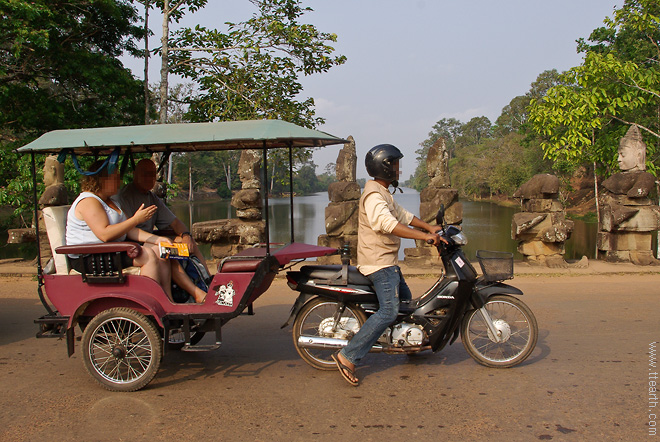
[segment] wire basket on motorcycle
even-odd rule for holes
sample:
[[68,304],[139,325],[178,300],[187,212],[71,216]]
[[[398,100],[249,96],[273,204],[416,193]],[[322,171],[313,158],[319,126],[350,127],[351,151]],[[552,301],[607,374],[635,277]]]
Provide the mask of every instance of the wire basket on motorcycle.
[[513,278],[513,254],[509,252],[505,252],[481,250],[477,250],[476,255],[482,270],[485,280],[492,282],[505,280]]

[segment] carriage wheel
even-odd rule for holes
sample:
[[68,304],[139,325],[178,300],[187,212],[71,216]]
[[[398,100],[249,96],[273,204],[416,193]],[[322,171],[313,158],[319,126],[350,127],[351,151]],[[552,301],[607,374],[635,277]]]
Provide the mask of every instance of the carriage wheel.
[[136,391],[147,385],[153,378],[158,370],[162,354],[162,340],[153,322],[143,314],[128,308],[113,308],[100,313],[89,322],[82,337],[83,359],[86,368],[95,380],[108,390],[115,391]]

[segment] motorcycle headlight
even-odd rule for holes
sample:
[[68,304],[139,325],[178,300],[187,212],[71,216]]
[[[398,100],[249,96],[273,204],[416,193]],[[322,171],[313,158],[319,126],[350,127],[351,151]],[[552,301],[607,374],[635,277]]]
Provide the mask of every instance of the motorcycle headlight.
[[459,232],[451,236],[451,238],[455,243],[455,244],[463,246],[467,244],[468,241],[466,235],[461,231],[459,231]]

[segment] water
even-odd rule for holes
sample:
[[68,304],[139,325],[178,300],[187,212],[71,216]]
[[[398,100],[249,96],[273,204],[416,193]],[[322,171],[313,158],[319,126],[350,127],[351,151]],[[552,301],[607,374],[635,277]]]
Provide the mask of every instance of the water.
[[[504,207],[492,203],[463,201],[463,229],[468,239],[468,244],[464,249],[469,259],[474,259],[476,250],[481,249],[513,252],[518,260],[522,257],[516,252],[517,242],[511,239],[511,219],[518,209],[513,207]],[[328,197],[326,192],[294,198],[294,219],[295,241],[316,244],[318,236],[325,233],[325,209],[328,204]],[[231,206],[229,201],[211,200],[202,200],[191,203],[183,202],[172,203],[171,207],[176,216],[188,225],[197,222],[235,217],[235,211]],[[595,253],[597,222],[587,223],[576,219],[573,235],[566,243],[566,260],[579,259],[584,255],[592,259]],[[269,202],[270,210],[270,241],[286,243],[290,241],[289,198],[270,198]],[[30,259],[36,255],[36,248],[35,244],[15,245],[6,245],[7,231],[0,231],[0,259],[18,257]],[[396,193],[395,200],[405,208],[415,214],[419,214],[419,193],[412,189],[404,189],[404,194]],[[403,239],[401,250],[401,259],[405,248],[414,247],[414,240]],[[201,248],[206,255],[210,255],[210,246],[206,245]]]
[[[477,249],[508,251],[514,253],[517,259],[523,258],[517,251],[517,241],[511,240],[511,222],[513,214],[520,210],[514,207],[506,207],[487,202],[479,202],[463,201],[463,222],[462,227],[468,239],[468,244],[464,249],[469,258],[473,260]],[[311,195],[294,198],[294,219],[295,241],[316,245],[318,236],[325,234],[325,209],[328,204],[328,194],[324,192]],[[190,206],[194,217],[193,222],[215,219],[225,219],[236,216],[228,201],[201,201],[192,203],[176,203],[172,205],[172,210],[180,219],[190,223]],[[566,259],[579,259],[584,255],[592,259],[595,254],[597,222],[589,223],[575,219],[575,231],[566,244]],[[270,210],[270,241],[286,243],[290,241],[289,198],[270,198],[269,202]],[[403,207],[415,214],[419,214],[419,193],[412,189],[404,188],[404,194],[397,193],[394,198]],[[402,239],[401,256],[403,259],[403,248],[415,247],[414,240]]]

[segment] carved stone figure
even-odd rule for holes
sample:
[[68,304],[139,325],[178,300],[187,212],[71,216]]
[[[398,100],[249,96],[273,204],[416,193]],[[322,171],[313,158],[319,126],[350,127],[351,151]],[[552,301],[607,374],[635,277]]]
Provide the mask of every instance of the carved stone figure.
[[446,148],[446,144],[444,138],[439,138],[429,149],[427,157],[427,173],[430,179],[429,187],[442,188],[450,188],[451,186],[448,164],[449,156]]
[[553,267],[569,267],[563,257],[565,250],[564,245],[573,230],[574,222],[566,219],[563,206],[558,199],[559,191],[559,181],[556,176],[548,174],[537,174],[524,184],[513,194],[514,198],[520,198],[522,211],[513,215],[512,223],[512,239],[519,241],[518,250],[523,256],[525,261],[531,264]]
[[262,211],[263,203],[261,193],[261,152],[257,150],[243,150],[240,157],[238,171],[242,188],[232,196],[231,204],[236,210],[237,219],[217,220],[195,223],[192,227],[193,238],[198,242],[211,244],[211,254],[213,258],[221,258],[235,254],[258,243],[265,242],[265,223],[262,219]]
[[[356,181],[356,174],[357,158],[355,142],[353,136],[347,136],[347,142],[339,152],[336,164],[336,177],[338,181],[330,184],[328,190],[330,202],[325,211],[325,224],[326,234],[318,236],[318,245],[327,247],[340,248],[348,242],[351,253],[351,258],[354,264],[357,258],[358,207],[361,190]],[[336,264],[340,262],[339,256],[318,257],[319,264]]]
[[[462,204],[458,200],[458,191],[451,188],[450,175],[448,165],[449,158],[444,138],[439,138],[429,149],[427,157],[427,173],[430,179],[429,185],[420,192],[420,219],[431,224],[435,224],[435,217],[441,204],[445,206],[445,221],[449,224],[461,224],[463,212]],[[434,247],[428,245],[423,241],[416,241],[416,248],[404,248],[405,263],[410,264],[427,264],[437,257],[437,253]]]
[[629,129],[624,137],[620,141],[618,152],[618,164],[622,172],[645,171],[646,167],[645,163],[646,159],[646,146],[643,140],[640,132],[638,126],[632,125]]
[[68,199],[66,189],[64,182],[64,165],[58,161],[56,156],[51,155],[51,156],[46,157],[43,170],[44,182],[46,188],[39,201],[40,207],[57,206],[68,204]]
[[613,175],[603,182],[600,200],[600,223],[597,241],[599,258],[612,262],[631,262],[638,265],[656,265],[660,263],[654,258],[651,247],[652,232],[660,229],[660,208],[653,203],[649,196],[655,185],[655,177],[645,170],[646,147],[637,126],[633,125],[620,142],[618,161],[621,172]]
[[260,173],[261,156],[259,150],[243,150],[240,157],[238,169],[238,173],[242,184],[242,189],[233,195],[231,205],[236,208],[237,215],[240,219],[258,221],[262,219],[262,201],[260,191],[261,186]]

